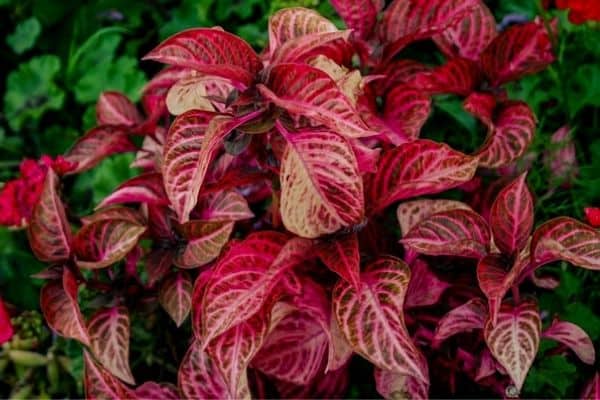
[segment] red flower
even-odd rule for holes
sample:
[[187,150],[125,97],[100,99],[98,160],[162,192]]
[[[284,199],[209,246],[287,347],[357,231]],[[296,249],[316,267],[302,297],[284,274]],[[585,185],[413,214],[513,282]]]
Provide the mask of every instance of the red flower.
[[581,24],[587,21],[600,21],[600,2],[596,0],[556,0],[556,7],[559,9],[569,9],[569,20],[575,24]]
[[594,227],[600,227],[600,208],[594,207],[584,208],[585,213],[588,223]]
[[44,181],[49,167],[53,168],[57,174],[61,175],[73,169],[75,165],[65,160],[62,156],[58,156],[54,161],[51,157],[44,155],[39,161],[28,159],[23,160],[20,166],[21,176],[4,184],[0,192],[0,225],[16,227],[22,227],[27,225],[31,216],[34,206],[40,197]]
[[14,331],[12,325],[10,321],[10,317],[2,300],[0,298],[0,345],[1,345],[8,341],[13,337]]

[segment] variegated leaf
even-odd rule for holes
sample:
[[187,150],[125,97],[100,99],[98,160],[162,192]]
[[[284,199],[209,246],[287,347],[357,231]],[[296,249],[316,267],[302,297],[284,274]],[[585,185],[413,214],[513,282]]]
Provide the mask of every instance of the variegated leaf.
[[410,139],[415,139],[419,137],[421,129],[425,123],[431,111],[431,98],[425,91],[407,84],[399,84],[387,93],[383,113],[384,120],[388,127],[398,134],[406,137]]
[[333,32],[328,32],[314,33],[301,36],[289,40],[274,51],[271,62],[274,64],[293,63],[300,63],[307,59],[323,53],[327,54],[326,46],[335,46],[337,41],[339,46],[344,46],[344,42],[348,40],[351,31],[335,31]]
[[334,371],[339,369],[346,365],[353,354],[352,346],[348,342],[340,328],[335,315],[331,315],[330,328],[330,340],[328,354],[328,359],[325,372]]
[[433,341],[435,343],[439,343],[456,334],[477,329],[483,329],[487,315],[487,311],[485,303],[479,298],[475,298],[462,305],[453,309],[440,319],[436,328]]
[[273,14],[269,19],[269,49],[271,54],[282,45],[291,40],[307,35],[318,33],[333,32],[337,31],[336,26],[330,21],[323,17],[315,10],[299,7],[292,7],[282,9]]
[[331,240],[325,240],[318,245],[316,249],[319,257],[325,266],[337,274],[343,279],[354,286],[357,291],[360,287],[360,258],[358,238],[356,232],[349,235]]
[[138,176],[128,180],[120,185],[96,207],[96,209],[105,207],[116,204],[131,203],[143,203],[157,205],[168,205],[169,203],[164,190],[162,175],[160,173],[150,172]]
[[130,398],[135,398],[134,392],[121,382],[108,371],[94,361],[88,351],[84,349],[83,353],[84,369],[84,386],[86,399],[101,400],[109,400]]
[[498,314],[503,298],[514,282],[515,273],[510,273],[510,265],[505,257],[500,254],[489,254],[479,261],[476,272],[479,285],[482,291],[488,299],[488,304],[490,319],[492,323],[496,323]]
[[495,325],[488,319],[484,328],[484,338],[493,356],[507,372],[515,385],[518,393],[520,392],[528,372],[534,360],[538,350],[541,330],[541,321],[537,304],[529,299],[515,306],[508,303],[503,304],[498,315],[498,320]]
[[429,306],[437,303],[446,289],[451,285],[439,279],[431,270],[428,264],[419,258],[411,264],[411,277],[408,288],[404,307],[407,309],[417,307]]
[[191,304],[192,284],[191,279],[188,273],[184,271],[177,271],[166,277],[162,283],[159,293],[159,302],[178,327],[185,321],[191,310]]
[[594,270],[600,270],[600,232],[592,227],[571,218],[563,217],[558,217],[547,222],[538,227],[534,233],[531,246],[531,261],[534,268],[558,260],[562,260],[583,268]]
[[456,256],[480,259],[486,255],[490,247],[490,235],[489,228],[485,220],[478,214],[472,211],[460,209],[440,212],[432,215],[415,226],[402,238],[400,242],[419,253],[429,255],[441,255]]
[[180,395],[176,387],[169,383],[157,383],[152,381],[148,381],[137,387],[134,392],[135,396],[139,399],[150,399],[173,400],[180,400]]
[[421,400],[429,398],[429,384],[425,382],[421,381],[410,375],[402,375],[389,371],[375,368],[374,374],[377,392],[386,399],[408,399]]
[[336,370],[320,375],[307,385],[295,385],[291,383],[283,381],[276,381],[275,384],[280,397],[286,399],[328,399],[345,398],[349,384],[349,369],[347,365]]
[[380,159],[377,173],[373,177],[370,183],[368,192],[370,201],[369,205],[375,213],[381,211],[386,207],[397,201],[422,195],[438,193],[456,187],[472,178],[477,168],[478,160],[452,149],[446,145],[427,140],[418,140],[413,142],[403,144],[385,153]]
[[228,79],[216,76],[198,75],[200,76],[191,76],[180,80],[172,86],[169,90],[165,100],[168,111],[173,115],[180,115],[188,111],[193,110],[215,111],[223,109],[227,101],[228,96],[235,88],[234,84]]
[[198,210],[197,218],[201,220],[215,222],[220,222],[244,220],[254,217],[253,212],[249,208],[247,200],[235,190],[220,190],[220,191],[201,194],[198,203]]
[[462,202],[453,200],[437,199],[417,199],[399,204],[396,214],[399,222],[402,234],[405,235],[410,231],[410,229],[433,214],[444,211],[456,210],[459,209],[472,211],[471,207]]
[[113,91],[107,91],[100,94],[96,106],[96,117],[98,125],[115,125],[134,126],[142,122],[142,116],[139,112],[136,107],[126,96],[119,92]]
[[414,82],[414,86],[431,94],[454,94],[462,96],[467,96],[477,89],[481,81],[481,75],[478,65],[474,62],[470,60],[462,58],[452,58],[442,65],[430,71],[421,73],[416,76]]
[[570,322],[554,320],[550,326],[542,332],[542,338],[554,340],[568,347],[586,364],[593,365],[595,361],[595,350],[594,345],[588,334],[580,327]]
[[339,280],[333,290],[333,309],[342,332],[355,351],[378,367],[399,374],[410,375],[424,382],[429,380],[425,360],[410,338],[404,322],[403,311],[404,299],[410,278],[410,271],[407,265],[400,260],[392,257],[385,257],[373,262],[361,276],[361,289],[359,293],[349,283]]
[[110,206],[98,210],[93,214],[86,216],[80,218],[83,225],[88,225],[94,223],[98,223],[102,221],[119,220],[127,221],[135,225],[142,225],[146,224],[145,218],[141,215],[139,211],[128,207],[118,205]]
[[187,241],[185,245],[178,249],[173,260],[174,264],[181,268],[196,268],[205,265],[218,257],[229,238],[233,229],[234,222],[209,222],[193,220],[182,225],[180,228],[182,235]]
[[28,228],[28,238],[32,251],[39,260],[47,262],[56,262],[68,260],[71,252],[71,242],[72,240],[71,229],[66,218],[64,206],[60,198],[58,191],[59,180],[55,172],[49,167],[44,181],[39,201],[35,204],[30,222]]
[[364,217],[364,199],[362,183],[355,155],[345,138],[332,132],[322,131],[307,131],[290,133],[278,122],[278,129],[284,136],[288,143],[281,162],[280,178],[281,184],[281,200],[280,207],[283,223],[289,231],[306,238],[315,238],[360,223]]
[[337,12],[342,18],[348,28],[353,30],[360,39],[368,39],[377,21],[378,14],[384,4],[384,2],[377,0],[332,0],[331,3]]
[[179,368],[178,375],[178,386],[180,391],[184,398],[197,400],[212,399],[220,399],[233,398],[229,392],[226,384],[220,372],[211,358],[202,348],[201,344],[195,339],[190,346]]

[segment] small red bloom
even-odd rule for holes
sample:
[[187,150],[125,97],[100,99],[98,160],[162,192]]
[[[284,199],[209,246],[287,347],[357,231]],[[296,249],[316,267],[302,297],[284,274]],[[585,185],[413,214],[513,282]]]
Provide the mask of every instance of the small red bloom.
[[594,227],[600,227],[600,208],[596,207],[590,207],[584,209],[585,213],[588,223]]
[[0,345],[1,345],[8,341],[13,337],[14,331],[12,325],[10,321],[10,317],[2,300],[0,298]]
[[600,2],[593,0],[556,0],[556,7],[559,9],[569,9],[569,20],[575,24],[581,24],[587,21],[600,21]]

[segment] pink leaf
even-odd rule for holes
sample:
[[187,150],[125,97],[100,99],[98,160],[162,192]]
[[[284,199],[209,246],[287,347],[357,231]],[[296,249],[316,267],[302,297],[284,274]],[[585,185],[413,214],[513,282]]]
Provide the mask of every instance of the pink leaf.
[[60,335],[68,338],[75,339],[87,346],[90,344],[90,338],[82,315],[78,303],[78,284],[76,278],[68,268],[64,267],[63,270],[62,280],[50,281],[43,286],[40,293],[40,306],[45,319],[51,329]]
[[66,161],[76,164],[76,168],[67,173],[72,174],[83,172],[92,168],[98,164],[104,159],[109,156],[115,154],[135,151],[136,147],[129,139],[126,130],[121,126],[101,125],[90,130],[74,144],[64,157]]
[[437,325],[433,341],[435,343],[439,343],[456,334],[477,329],[483,329],[487,313],[485,304],[480,298],[475,298],[462,305],[453,309],[441,318]]
[[418,259],[412,264],[411,273],[411,278],[406,296],[405,307],[406,309],[433,305],[437,303],[446,289],[451,286],[447,282],[441,281],[431,270],[425,261]]
[[512,26],[495,38],[481,55],[481,63],[483,70],[493,86],[498,86],[506,82],[518,79],[528,74],[532,74],[541,71],[554,61],[552,46],[548,33],[542,22],[529,22],[529,23]]
[[168,203],[164,189],[162,175],[159,173],[152,172],[143,174],[128,180],[120,185],[96,207],[96,209],[115,204],[130,203],[143,203],[157,205],[167,205]]
[[124,220],[136,225],[142,225],[146,224],[145,218],[141,215],[139,211],[128,207],[118,205],[114,205],[98,210],[94,214],[82,217],[81,221],[83,225],[87,225],[103,221],[118,220]]
[[413,142],[403,144],[387,152],[381,157],[378,170],[374,176],[370,186],[369,197],[373,211],[377,212],[382,210],[389,205],[400,200],[427,194],[438,193],[456,187],[472,178],[477,168],[478,158],[471,157],[454,150],[446,145],[427,140],[418,140]]
[[402,375],[389,371],[376,368],[374,373],[377,392],[386,399],[395,399],[399,398],[414,399],[429,399],[429,386],[426,382],[421,381],[410,375]]
[[467,96],[473,92],[479,85],[481,81],[480,71],[476,63],[470,60],[462,58],[452,58],[442,65],[428,72],[424,72],[415,76],[414,86],[431,94],[454,94],[463,96]]
[[595,361],[595,351],[593,342],[585,331],[578,326],[570,322],[554,320],[550,326],[542,332],[542,338],[554,340],[568,347],[586,364],[593,365]]
[[71,251],[71,229],[66,218],[64,206],[58,193],[59,178],[50,167],[47,172],[39,200],[34,207],[28,230],[28,237],[31,248],[36,257],[42,261],[51,262],[65,261],[69,258]]
[[360,287],[360,259],[358,237],[353,233],[337,239],[329,240],[325,240],[318,245],[316,249],[319,257],[325,266],[337,274],[343,279],[354,286],[357,291]]
[[14,329],[11,323],[10,317],[7,311],[4,303],[0,297],[0,346],[9,341],[10,341],[14,334]]
[[199,208],[198,218],[205,221],[217,222],[234,221],[242,220],[252,218],[254,215],[250,209],[246,200],[241,194],[233,190],[220,190],[220,191],[202,194],[198,201],[198,210]]
[[130,167],[136,167],[151,171],[161,171],[162,164],[163,148],[166,133],[166,129],[161,127],[157,128],[154,135],[145,135],[141,148],[137,151],[135,160],[131,163]]
[[328,32],[314,33],[301,36],[295,38],[287,41],[275,50],[271,61],[273,64],[294,63],[304,62],[305,60],[318,55],[327,54],[327,46],[344,46],[350,34],[350,31],[337,31],[333,32]]
[[303,36],[318,33],[333,32],[337,31],[336,26],[331,22],[313,10],[299,7],[292,7],[280,10],[273,14],[269,19],[269,48],[271,55],[284,44],[289,41]]
[[400,242],[421,254],[456,256],[480,259],[486,255],[490,246],[490,235],[487,223],[479,214],[468,210],[451,210],[434,214],[412,228],[403,238]]
[[91,350],[98,361],[113,375],[127,383],[134,384],[134,379],[131,372],[129,364],[129,349],[130,325],[128,311],[124,306],[111,307],[113,308],[102,309],[95,313],[88,323],[87,327],[90,334]]
[[369,37],[377,21],[377,16],[384,3],[376,0],[332,0],[332,4],[345,23],[348,28],[354,30],[359,38],[366,39]]
[[178,386],[184,398],[197,400],[206,399],[223,399],[231,397],[222,375],[215,365],[214,361],[210,357],[202,348],[198,341],[194,341],[190,346],[179,368],[178,375]]
[[280,397],[286,399],[307,399],[311,398],[318,399],[330,399],[345,398],[349,382],[349,376],[348,367],[346,366],[336,370],[317,376],[309,385],[297,385],[283,381],[276,381],[275,384]]
[[349,344],[340,328],[335,315],[331,315],[330,328],[330,340],[327,365],[326,364],[325,372],[335,371],[343,367],[353,355],[353,351],[351,345]]
[[180,327],[190,313],[191,306],[192,283],[188,273],[184,271],[177,271],[166,277],[161,286],[159,293],[159,301],[178,327]]
[[594,376],[586,385],[581,395],[581,399],[591,400],[595,400],[600,398],[600,373],[597,372]]
[[[281,200],[280,207],[283,223],[288,230],[302,237],[315,238],[360,223],[364,217],[364,199],[362,183],[354,153],[345,138],[332,132],[322,131],[287,132],[279,122],[277,127],[286,139],[288,143],[281,162],[280,178],[281,184]],[[328,156],[336,159],[335,163],[324,162]]]
[[456,210],[459,209],[472,211],[471,207],[466,204],[459,201],[440,199],[417,199],[399,204],[396,214],[403,235],[406,235],[414,226],[436,213],[444,211]]
[[437,35],[433,38],[438,47],[449,57],[463,57],[474,61],[478,61],[481,54],[497,35],[496,26],[496,22],[493,15],[483,1],[479,0],[474,8],[469,13],[465,14],[462,20],[444,30],[441,34]]
[[600,270],[600,232],[590,226],[573,219],[565,217],[558,217],[547,222],[538,227],[534,233],[531,246],[531,259],[532,263],[535,268],[554,261],[562,260],[583,268],[594,270]]
[[293,115],[306,117],[333,130],[345,136],[354,138],[372,136],[378,134],[369,129],[362,120],[349,100],[327,73],[317,68],[299,64],[280,64],[273,67],[269,73],[266,86],[261,84],[257,86],[260,93],[268,100]]
[[142,123],[142,117],[136,107],[126,96],[119,92],[111,91],[105,91],[99,97],[96,106],[96,117],[98,125],[116,125],[133,126]]
[[344,281],[338,281],[333,291],[333,309],[342,332],[355,351],[379,368],[405,375],[410,375],[424,382],[428,382],[427,366],[425,360],[410,338],[403,317],[403,304],[410,277],[410,269],[401,260],[391,257],[377,259],[361,275],[361,291],[357,292],[351,285]]
[[376,96],[382,96],[399,84],[405,83],[410,84],[413,82],[415,77],[421,73],[429,71],[429,67],[417,61],[409,59],[401,59],[382,64],[376,72],[385,76],[385,79],[380,79],[371,83],[374,88]]
[[148,276],[148,287],[152,287],[166,275],[173,263],[174,251],[170,249],[157,249],[152,251],[146,256],[145,265]]
[[357,160],[359,172],[362,174],[369,173],[374,173],[377,171],[377,167],[381,150],[380,148],[372,148],[367,146],[360,141],[360,139],[349,140]]
[[126,386],[105,369],[96,363],[85,349],[83,352],[84,366],[84,386],[86,399],[94,400],[99,399],[116,399],[135,398],[135,394]]
[[424,91],[405,84],[400,84],[388,92],[385,99],[385,105],[383,113],[384,121],[393,131],[410,139],[415,139],[419,137],[421,129],[425,123],[430,113],[431,107],[431,97]]
[[181,398],[178,392],[176,387],[171,384],[159,383],[149,381],[144,383],[135,389],[135,396],[139,399],[150,399],[173,400],[177,400]]
[[80,268],[89,269],[97,269],[107,267],[121,260],[134,248],[142,234],[146,231],[146,227],[124,219],[106,219],[85,224],[74,238],[74,252],[77,264]]
[[464,109],[482,121],[488,128],[488,130],[493,128],[493,123],[492,121],[497,102],[496,98],[493,94],[477,92],[472,92],[465,100],[463,104]]
[[507,303],[503,304],[498,315],[498,322],[494,325],[491,320],[487,320],[484,330],[485,340],[493,356],[508,373],[516,387],[519,393],[538,350],[540,338],[541,322],[537,304],[532,301],[525,301],[515,307]]
[[533,227],[533,222],[534,213],[532,196],[527,186],[526,179],[526,174],[522,174],[503,189],[498,195],[492,206],[490,216],[490,225],[493,235],[495,243],[502,252],[511,255],[523,249],[527,243]]
[[508,290],[514,282],[515,274],[509,271],[510,266],[502,255],[498,254],[489,254],[480,260],[477,267],[477,278],[481,289],[487,298],[491,323],[496,323],[498,314],[503,298]]
[[145,60],[152,60],[176,66],[191,68],[205,74],[218,76],[234,80],[247,86],[251,83],[254,77],[262,67],[260,60],[256,54],[248,44],[238,37],[219,29],[203,28],[185,30],[168,38],[143,58]]
[[173,260],[174,264],[181,268],[196,268],[207,264],[217,258],[230,237],[234,224],[231,222],[207,222],[194,220],[186,223],[180,227],[181,234],[188,242],[177,251]]

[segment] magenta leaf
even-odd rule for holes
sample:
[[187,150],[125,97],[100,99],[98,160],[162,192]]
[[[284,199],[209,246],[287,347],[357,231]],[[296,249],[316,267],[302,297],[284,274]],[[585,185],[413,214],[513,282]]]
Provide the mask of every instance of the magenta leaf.
[[136,107],[126,96],[119,92],[111,91],[105,91],[99,97],[96,106],[96,117],[98,125],[115,125],[134,126],[142,122],[142,117]]
[[399,84],[387,93],[385,100],[385,107],[383,113],[384,120],[388,127],[398,134],[410,139],[415,139],[419,137],[421,129],[429,116],[431,108],[431,98],[426,92],[418,88],[405,84]]
[[464,203],[455,200],[435,199],[417,199],[399,204],[396,213],[402,234],[405,235],[409,232],[411,228],[432,215],[439,212],[459,209],[472,211],[471,207]]
[[171,384],[167,383],[159,383],[148,381],[136,388],[134,392],[136,397],[139,399],[156,399],[173,400],[177,400],[181,398],[175,386]]
[[453,309],[441,318],[436,328],[433,341],[435,343],[439,343],[456,334],[477,329],[483,329],[487,315],[487,310],[484,302],[480,298],[475,298],[462,305]]
[[173,260],[174,264],[181,268],[196,268],[207,264],[217,258],[230,237],[233,227],[233,222],[209,222],[193,220],[182,225],[179,229],[183,238],[188,241],[184,246],[178,249]]
[[581,399],[586,399],[594,400],[600,397],[600,373],[597,372],[591,380],[585,386],[581,395]]
[[370,35],[377,21],[377,17],[379,12],[385,3],[379,0],[332,0],[331,3],[337,12],[342,18],[348,28],[353,30],[360,39],[367,39]]
[[338,370],[347,364],[353,354],[352,346],[349,344],[340,328],[335,315],[331,315],[330,327],[329,331],[330,335],[330,341],[328,353],[328,358],[325,372]]
[[451,285],[439,279],[431,270],[427,263],[422,260],[418,259],[411,265],[411,276],[404,306],[406,309],[433,305],[437,303],[446,289]]
[[349,378],[348,367],[346,366],[318,376],[308,385],[297,385],[283,381],[276,381],[275,384],[281,398],[290,399],[306,399],[310,398],[319,399],[327,399],[344,398],[349,384]]
[[554,320],[550,326],[542,332],[542,338],[554,340],[568,347],[586,364],[593,365],[595,361],[595,351],[593,342],[585,331],[578,326],[570,322]]
[[510,267],[505,257],[499,254],[489,254],[480,260],[477,266],[477,278],[481,289],[488,299],[488,303],[490,319],[493,324],[497,322],[497,317],[503,298],[508,290],[514,282],[516,274],[510,271]]
[[455,209],[434,214],[413,227],[399,242],[421,254],[441,256],[439,255],[456,256],[480,259],[486,255],[490,246],[490,235],[489,228],[485,220],[478,214],[470,210]]
[[159,293],[159,302],[178,327],[181,326],[189,314],[191,309],[192,282],[188,273],[184,271],[176,271],[165,278],[161,286]]
[[101,202],[96,208],[101,208],[116,204],[131,203],[143,203],[157,205],[168,205],[168,201],[164,189],[162,175],[159,173],[150,172],[138,176],[128,180],[123,183]]
[[462,58],[452,58],[442,65],[428,72],[424,72],[415,76],[414,86],[431,94],[454,94],[463,96],[467,96],[479,87],[481,79],[479,68],[476,63],[470,60]]
[[428,383],[421,381],[410,375],[403,375],[393,372],[376,368],[374,372],[376,387],[377,392],[386,399],[406,398],[407,399],[425,399],[429,398],[429,387]]
[[199,199],[197,208],[199,209],[197,216],[200,220],[215,222],[228,222],[248,219],[254,216],[253,212],[249,208],[247,200],[240,194],[236,191],[232,190],[220,190],[220,191],[201,194]]
[[201,344],[195,340],[190,346],[179,368],[178,375],[178,386],[180,391],[184,398],[197,400],[206,399],[224,399],[232,396],[229,392],[222,375],[215,365],[214,361],[210,357],[202,348]]
[[123,399],[127,398],[131,399],[135,398],[135,393],[104,368],[96,363],[88,352],[89,351],[83,350],[84,368],[84,386],[86,399]]
[[284,44],[289,41],[306,35],[329,32],[334,32],[338,30],[335,25],[315,11],[309,9],[297,7],[285,8],[274,13],[269,19],[269,25],[268,29],[269,35],[269,48],[271,55]]
[[359,293],[351,285],[344,281],[338,281],[333,291],[333,309],[342,332],[355,351],[379,368],[403,375],[410,375],[424,382],[428,382],[427,366],[425,360],[408,335],[403,316],[404,299],[410,279],[410,270],[406,264],[400,260],[392,257],[385,257],[373,262],[361,276],[361,289]]
[[328,46],[344,46],[350,34],[350,31],[336,31],[334,32],[328,32],[314,33],[301,36],[289,40],[275,50],[271,61],[273,64],[294,63],[299,63],[317,55],[328,54],[327,49]]
[[118,205],[114,205],[98,210],[94,214],[82,217],[81,221],[83,225],[87,225],[104,221],[119,220],[123,220],[135,225],[146,225],[146,220],[140,213],[140,212],[134,209]]
[[354,286],[357,291],[360,287],[360,259],[358,237],[353,233],[338,239],[322,241],[316,248],[318,256],[325,265],[328,268],[337,274],[343,279]]

